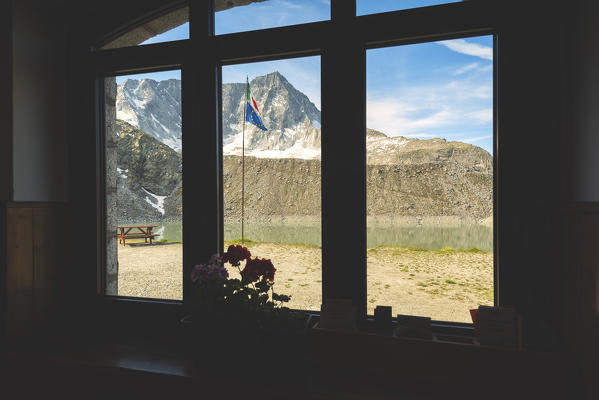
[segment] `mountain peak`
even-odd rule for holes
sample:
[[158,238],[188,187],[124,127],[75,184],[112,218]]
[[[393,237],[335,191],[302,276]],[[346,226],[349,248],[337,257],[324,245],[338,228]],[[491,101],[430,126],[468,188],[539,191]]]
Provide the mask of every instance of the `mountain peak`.
[[[252,96],[255,100],[268,131],[258,131],[252,126],[245,125],[245,154],[259,157],[274,158],[288,157],[299,158],[315,158],[320,156],[320,112],[307,96],[298,90],[278,71],[253,78],[250,84]],[[224,154],[242,154],[242,139],[245,87],[243,83],[223,84],[222,95],[223,134]]]
[[255,77],[251,82],[251,87],[261,87],[259,86],[268,87],[284,87],[289,90],[291,89],[296,90],[289,82],[279,71],[275,71],[264,75]]

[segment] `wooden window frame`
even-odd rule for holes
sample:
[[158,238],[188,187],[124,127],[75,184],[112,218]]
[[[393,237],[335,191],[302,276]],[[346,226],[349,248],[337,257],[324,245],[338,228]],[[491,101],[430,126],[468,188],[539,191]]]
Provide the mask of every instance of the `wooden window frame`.
[[[220,110],[221,66],[231,64],[316,55],[321,56],[322,136],[321,147],[323,298],[347,298],[352,300],[362,320],[367,320],[366,306],[366,49],[492,34],[495,42],[494,73],[494,277],[495,305],[505,304],[503,294],[509,300],[511,283],[501,275],[498,262],[503,250],[499,247],[498,180],[501,166],[498,142],[501,94],[498,90],[500,23],[504,14],[499,1],[463,2],[356,17],[356,0],[331,0],[331,19],[327,21],[214,36],[214,9],[211,1],[190,0],[190,39],[178,41],[98,51],[86,50],[81,56],[83,68],[90,71],[80,77],[87,83],[86,90],[96,100],[83,106],[93,107],[83,118],[96,134],[92,141],[89,137],[83,149],[95,151],[95,187],[82,190],[81,197],[89,200],[93,191],[97,229],[95,245],[95,274],[87,276],[88,289],[95,285],[93,303],[118,313],[122,308],[124,320],[137,311],[141,319],[149,318],[157,307],[171,310],[175,315],[183,315],[189,307],[190,267],[215,252],[222,251],[223,239],[222,137]],[[183,109],[183,179],[185,190],[183,220],[183,242],[195,244],[183,248],[183,302],[124,298],[107,298],[104,294],[104,212],[102,143],[103,135],[102,84],[104,77],[170,69],[181,68]],[[470,324],[438,322],[439,328],[470,329]],[[336,260],[353,260],[351,269]],[[344,235],[336,235],[337,226],[344,226]],[[90,220],[91,206],[81,212]],[[201,230],[184,229],[191,225],[202,226]],[[214,134],[197,134],[193,132],[214,132]],[[344,209],[334,206],[343,203]]]

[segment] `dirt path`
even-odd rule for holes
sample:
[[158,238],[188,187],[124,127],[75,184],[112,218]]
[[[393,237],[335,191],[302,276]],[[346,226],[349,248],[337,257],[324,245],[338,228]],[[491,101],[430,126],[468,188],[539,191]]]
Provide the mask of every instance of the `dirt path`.
[[[448,251],[436,251],[397,247],[378,247],[368,250],[368,275],[367,298],[368,312],[372,315],[375,305],[392,305],[394,313],[429,316],[438,320],[470,322],[469,310],[480,304],[493,304],[493,253]],[[181,273],[182,257],[182,244],[161,244],[152,246],[146,245],[133,245],[119,248],[119,295],[171,299],[181,299],[182,293]],[[275,292],[293,295],[289,307],[300,309],[319,310],[322,300],[321,248],[315,247],[267,243],[247,245],[252,255],[271,259],[277,270],[275,278]],[[231,277],[238,276],[238,272],[230,268]]]

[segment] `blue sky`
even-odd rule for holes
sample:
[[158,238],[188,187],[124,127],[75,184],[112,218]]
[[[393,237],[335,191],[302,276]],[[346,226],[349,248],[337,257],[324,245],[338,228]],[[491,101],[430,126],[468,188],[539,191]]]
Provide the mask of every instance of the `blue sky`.
[[320,110],[321,106],[320,95],[321,91],[320,70],[320,56],[315,56],[263,62],[226,66],[222,67],[222,79],[223,83],[245,82],[247,74],[250,81],[254,78],[258,76],[264,75],[270,72],[277,71],[287,78],[290,83],[297,89],[308,96],[308,97]]
[[[467,142],[481,147],[492,153],[493,119],[493,36],[479,37],[367,50],[367,126],[381,131],[391,136],[401,136],[424,139],[435,137]],[[270,0],[216,13],[215,22],[217,34],[256,29],[330,19],[330,0]],[[244,82],[247,74],[249,79],[278,70],[299,90],[306,94],[320,110],[320,56],[311,57],[226,66],[222,69],[223,83]],[[451,1],[427,0],[357,0],[358,15],[446,3]],[[145,43],[188,38],[188,23],[180,27],[151,39]],[[180,71],[167,71],[157,73],[127,76],[134,79],[149,78],[158,80],[174,78],[180,79]],[[121,83],[126,77],[119,77],[116,82]]]
[[356,0],[356,15],[363,15],[377,13],[407,9],[438,5],[448,3],[459,2],[462,0]]
[[393,136],[402,136],[425,139],[439,137],[452,141],[464,141],[481,147],[492,154],[493,130],[493,36],[480,37],[367,50],[367,126]]

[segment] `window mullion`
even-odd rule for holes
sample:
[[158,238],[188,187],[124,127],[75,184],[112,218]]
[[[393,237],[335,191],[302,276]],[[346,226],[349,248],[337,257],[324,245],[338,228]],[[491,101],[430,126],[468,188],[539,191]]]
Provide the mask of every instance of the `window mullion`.
[[343,20],[349,20],[353,19],[356,15],[356,0],[331,0],[331,20],[335,22],[339,22]]
[[[334,33],[330,35],[323,50],[322,65],[322,156],[323,280],[323,299],[343,298],[351,299],[360,317],[365,316],[366,298],[366,196],[365,173],[366,164],[365,141],[365,55],[363,45],[352,26],[354,19],[345,18],[334,22]],[[344,2],[332,1],[332,16],[348,17]]]
[[183,116],[183,180],[184,184],[183,209],[183,242],[188,245],[183,248],[184,302],[189,302],[191,285],[189,274],[192,266],[200,262],[219,250],[220,208],[219,161],[218,136],[217,68],[212,43],[213,7],[210,1],[191,1],[190,6],[190,17],[191,49],[183,66],[182,112]]

